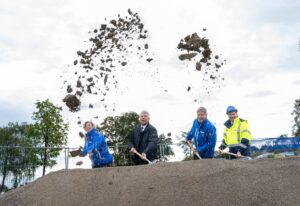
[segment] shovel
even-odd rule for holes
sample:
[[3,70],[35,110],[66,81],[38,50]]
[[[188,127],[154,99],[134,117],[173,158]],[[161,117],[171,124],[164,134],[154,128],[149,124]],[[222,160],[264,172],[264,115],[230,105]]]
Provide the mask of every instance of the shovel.
[[186,143],[197,157],[200,159],[202,159],[198,152],[193,148],[191,143],[188,141],[186,141]]
[[81,149],[76,150],[70,151],[71,156],[73,157],[80,156],[82,152],[81,153]]
[[148,159],[146,158],[138,152],[136,150],[133,152],[137,155],[143,160],[147,161],[149,165],[154,164],[154,162],[152,162]]
[[238,157],[238,155],[234,153],[228,152],[224,152],[222,151],[223,154],[228,154],[236,157],[239,158],[239,157],[244,159],[251,160],[252,160],[252,158],[247,156],[244,156],[242,155]]

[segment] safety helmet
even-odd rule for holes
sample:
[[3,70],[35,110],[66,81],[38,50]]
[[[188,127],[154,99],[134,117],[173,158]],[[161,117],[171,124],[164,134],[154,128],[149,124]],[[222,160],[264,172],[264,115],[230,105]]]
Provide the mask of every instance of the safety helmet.
[[238,110],[233,106],[228,106],[226,112],[226,114],[228,114],[232,112],[237,112]]

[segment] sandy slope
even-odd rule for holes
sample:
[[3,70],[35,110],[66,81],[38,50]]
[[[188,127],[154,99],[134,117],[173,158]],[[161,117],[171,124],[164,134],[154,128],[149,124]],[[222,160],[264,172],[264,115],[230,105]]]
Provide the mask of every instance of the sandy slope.
[[287,205],[291,206],[296,205],[300,205],[300,158],[294,157],[295,158],[254,160],[250,161],[208,160],[194,161],[171,163],[158,163],[154,165],[148,166],[106,168],[91,170],[82,170],[78,169],[65,171],[65,170],[52,173],[38,180],[31,184],[4,194],[0,198],[0,205],[106,205],[192,205],[218,205],[222,206],[227,205]]

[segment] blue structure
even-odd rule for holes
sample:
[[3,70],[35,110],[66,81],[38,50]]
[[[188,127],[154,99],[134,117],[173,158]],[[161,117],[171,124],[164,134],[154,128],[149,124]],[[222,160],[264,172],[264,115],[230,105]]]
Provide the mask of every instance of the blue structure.
[[267,152],[271,152],[282,151],[287,152],[296,150],[300,150],[300,137],[280,137],[278,138],[269,138],[257,139],[253,139],[251,143],[251,147],[250,148],[251,152],[256,152],[260,151]]

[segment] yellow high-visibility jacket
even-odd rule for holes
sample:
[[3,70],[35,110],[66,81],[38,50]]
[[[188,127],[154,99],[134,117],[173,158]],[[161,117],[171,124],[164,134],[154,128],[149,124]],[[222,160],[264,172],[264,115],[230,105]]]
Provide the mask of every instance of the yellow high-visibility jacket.
[[224,149],[227,147],[234,147],[238,146],[247,149],[247,148],[250,144],[252,137],[251,139],[251,134],[249,126],[247,121],[239,118],[236,118],[233,123],[229,120],[225,122],[224,137],[222,145],[221,144],[220,149]]

